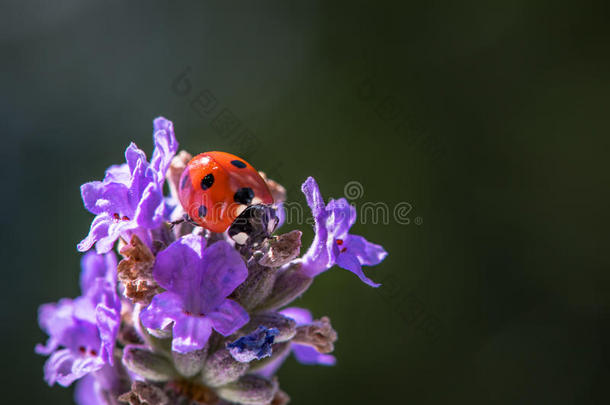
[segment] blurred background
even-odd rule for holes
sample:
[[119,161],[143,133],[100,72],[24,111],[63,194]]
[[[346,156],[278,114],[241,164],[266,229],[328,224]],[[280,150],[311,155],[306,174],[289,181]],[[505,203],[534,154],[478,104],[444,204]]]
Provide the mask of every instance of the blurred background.
[[[341,197],[349,181],[362,185],[353,204],[384,203],[391,209],[388,223],[357,223],[352,231],[386,247],[390,254],[384,263],[366,273],[384,286],[373,290],[339,267],[321,275],[297,304],[312,309],[315,316],[328,315],[339,333],[336,368],[302,366],[290,358],[279,374],[281,387],[291,395],[293,404],[607,403],[610,396],[610,261],[607,253],[610,56],[610,29],[606,2],[508,1],[417,2],[410,4],[359,2],[170,2],[68,1],[3,2],[0,6],[2,164],[2,291],[0,295],[3,403],[72,403],[72,389],[49,387],[42,380],[43,357],[34,354],[33,347],[47,338],[36,325],[37,305],[78,294],[79,258],[76,245],[87,233],[92,216],[82,207],[79,185],[102,177],[106,166],[123,161],[123,149],[133,140],[149,154],[152,150],[152,119],[161,114],[174,121],[180,147],[194,153],[218,149],[240,154],[289,188],[289,201],[305,202],[299,186],[310,174],[318,180],[324,197]],[[288,225],[304,230],[304,246],[313,238],[310,225]]]

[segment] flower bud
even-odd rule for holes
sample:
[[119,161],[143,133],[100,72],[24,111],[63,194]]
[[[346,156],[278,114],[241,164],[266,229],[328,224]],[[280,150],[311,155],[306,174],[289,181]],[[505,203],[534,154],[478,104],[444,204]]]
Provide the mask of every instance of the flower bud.
[[185,353],[180,353],[172,350],[172,356],[176,370],[182,375],[186,377],[191,377],[195,375],[202,369],[207,353],[207,346],[206,348]]
[[236,381],[240,377],[245,374],[248,368],[248,363],[242,363],[235,360],[227,349],[220,349],[209,357],[206,362],[202,372],[202,379],[203,383],[211,387],[216,387]]
[[273,310],[280,308],[288,304],[301,295],[307,290],[314,279],[300,272],[301,262],[293,262],[288,264],[286,269],[276,277],[271,294],[260,304],[256,307],[256,311]]
[[278,333],[275,337],[274,343],[280,343],[292,339],[296,332],[296,322],[292,319],[276,312],[266,312],[252,315],[248,324],[242,329],[245,334],[249,333],[255,330],[259,326],[264,326],[269,329],[273,328],[278,330]]
[[290,402],[290,398],[287,393],[280,389],[279,388],[275,395],[273,401],[272,399],[271,405],[286,405]]
[[278,389],[278,384],[276,379],[270,380],[256,375],[250,374],[242,377],[237,381],[218,388],[217,392],[220,397],[228,401],[246,405],[261,405],[270,404],[274,397]]
[[131,371],[151,381],[167,381],[177,376],[176,371],[168,359],[152,352],[141,346],[129,345],[125,347],[123,354],[123,364]]
[[274,285],[277,269],[259,265],[254,258],[248,261],[248,277],[233,293],[237,300],[245,309],[249,310],[255,307],[269,295]]

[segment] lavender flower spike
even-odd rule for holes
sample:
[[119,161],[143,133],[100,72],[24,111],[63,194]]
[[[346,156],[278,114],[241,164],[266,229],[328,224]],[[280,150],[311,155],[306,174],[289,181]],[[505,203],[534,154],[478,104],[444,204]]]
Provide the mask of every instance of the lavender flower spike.
[[[314,320],[309,310],[293,307],[280,310],[306,291],[317,275],[337,265],[354,273],[368,285],[379,286],[363,274],[362,266],[378,264],[388,255],[383,248],[349,232],[356,219],[356,210],[344,199],[330,200],[326,205],[314,179],[309,177],[302,187],[315,221],[315,239],[301,259],[301,230],[271,236],[271,222],[247,216],[249,226],[240,228],[248,237],[243,245],[231,239],[231,232],[241,225],[235,223],[223,234],[187,222],[172,228],[166,223],[186,211],[176,197],[182,175],[192,155],[183,150],[175,157],[178,146],[171,121],[161,117],[154,121],[154,150],[150,159],[133,142],[125,151],[125,163],[109,167],[102,180],[83,184],[81,190],[84,205],[95,216],[88,235],[77,247],[85,253],[81,260],[80,297],[42,305],[39,309],[39,325],[49,335],[47,343],[36,345],[35,352],[49,356],[44,367],[44,377],[48,384],[69,385],[76,381],[74,399],[78,405],[115,405],[119,403],[166,405],[189,403],[256,405],[286,404],[289,399],[281,389],[275,373],[291,352],[301,364],[334,365],[337,359],[332,355],[338,336],[327,315]],[[282,219],[286,190],[261,172],[259,179],[241,158],[234,159],[214,173],[213,189],[206,182],[201,185],[207,199],[215,200],[218,196],[241,200],[233,189],[254,191],[248,185],[252,176],[265,182],[273,195],[275,205],[260,205],[254,197],[242,213],[264,212],[264,219]],[[119,237],[126,244],[119,249],[123,258],[119,264],[113,250]],[[170,187],[170,196],[163,193],[166,177]],[[204,179],[212,177],[211,173],[201,173]]]
[[315,237],[311,246],[301,260],[302,271],[308,276],[313,277],[329,269],[335,264],[356,274],[362,281],[371,286],[378,287],[380,284],[374,282],[366,276],[362,270],[363,265],[377,265],[387,256],[387,252],[379,245],[369,242],[361,236],[349,234],[349,230],[356,220],[356,210],[343,198],[336,200],[331,199],[326,206],[316,181],[310,176],[302,185],[302,190],[311,209],[315,222]]
[[101,258],[95,252],[90,252],[82,261],[81,285],[83,286],[83,295],[75,299],[62,299],[58,303],[44,304],[39,309],[39,322],[41,327],[49,336],[46,345],[37,345],[35,350],[38,354],[51,355],[44,367],[45,380],[52,386],[55,382],[67,387],[74,381],[109,364],[114,364],[113,353],[119,327],[121,304],[110,272],[115,272],[116,260],[113,253]]
[[148,241],[146,230],[153,229],[161,225],[166,213],[163,192],[165,174],[178,147],[173,130],[173,124],[162,116],[154,120],[154,134],[155,148],[150,163],[146,162],[146,154],[133,143],[125,150],[126,164],[112,166],[107,170],[104,180],[86,183],[81,186],[81,194],[86,209],[96,215],[91,225],[89,235],[78,244],[78,251],[88,251],[95,243],[98,253],[105,253],[112,249],[114,243],[122,234],[127,236],[136,231],[143,241]]
[[150,329],[165,329],[169,327],[173,329],[172,349],[180,353],[185,353],[203,348],[207,342],[213,329],[225,336],[232,334],[248,322],[249,318],[248,313],[236,302],[227,298],[247,277],[248,271],[241,257],[231,245],[224,241],[219,241],[206,248],[206,239],[198,235],[191,234],[181,238],[159,253],[153,269],[153,276],[160,286],[168,290],[155,296],[149,306],[142,311],[140,318],[144,326]]

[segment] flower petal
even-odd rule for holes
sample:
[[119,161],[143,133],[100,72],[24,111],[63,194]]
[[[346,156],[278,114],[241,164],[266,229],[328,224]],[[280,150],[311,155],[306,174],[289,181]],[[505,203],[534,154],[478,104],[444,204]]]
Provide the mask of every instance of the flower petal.
[[42,347],[36,349],[37,353],[42,354],[48,354],[61,344],[58,340],[61,337],[65,330],[74,326],[75,321],[73,317],[74,309],[74,305],[73,300],[65,298],[56,303],[50,303],[41,305],[38,310],[38,321],[41,328],[44,332],[48,334],[53,341],[48,342],[46,348]]
[[338,255],[336,262],[337,265],[341,267],[350,271],[355,274],[364,282],[369,285],[373,287],[379,287],[381,284],[373,282],[373,281],[364,275],[362,268],[357,256],[346,252]]
[[243,326],[249,321],[249,316],[246,310],[236,302],[226,298],[223,303],[213,312],[207,314],[212,321],[214,329],[224,336],[227,336],[235,332]]
[[202,312],[207,313],[214,311],[223,302],[225,298],[235,290],[241,283],[245,281],[248,275],[248,271],[243,260],[238,252],[226,241],[218,241],[203,251],[202,276],[199,292]]
[[125,221],[123,220],[119,221],[115,221],[111,219],[108,226],[107,234],[103,236],[97,241],[96,246],[96,251],[100,254],[106,253],[112,250],[117,239],[124,233],[137,227],[137,223],[133,220]]
[[88,375],[79,380],[75,389],[74,395],[74,399],[77,405],[102,405],[106,404],[106,403],[102,395],[101,388],[95,377],[92,375]]
[[128,168],[130,173],[133,173],[137,165],[143,163],[141,162],[146,162],[146,154],[140,149],[139,149],[135,143],[131,142],[129,146],[125,149],[125,156]]
[[349,230],[355,222],[356,218],[356,209],[344,198],[336,200],[330,200],[326,208],[326,209],[329,214],[327,221],[326,226],[329,231],[330,243],[334,243],[334,239],[346,237]]
[[[113,218],[108,214],[104,213],[95,217],[91,225],[89,235],[80,242],[77,246],[78,251],[84,252],[88,250],[100,239],[108,235],[108,231],[110,226],[113,222]],[[105,252],[98,250],[98,253],[107,253]]]
[[81,186],[81,194],[84,205],[87,210],[96,215],[103,213],[108,213],[112,214],[117,213],[121,216],[126,215],[131,216],[133,211],[128,203],[128,189],[125,184],[113,182],[108,183],[95,181],[86,183]]
[[178,295],[168,291],[155,295],[150,305],[141,312],[140,317],[141,322],[146,328],[153,329],[164,329],[181,316],[183,312],[182,305],[182,301]]
[[357,257],[361,265],[376,265],[383,261],[388,254],[382,246],[367,241],[364,237],[357,235],[348,235],[344,245],[348,252],[349,252]]
[[92,286],[95,279],[98,278],[103,278],[112,284],[116,284],[116,275],[117,259],[114,252],[110,252],[104,255],[98,254],[92,251],[90,251],[83,256],[81,260],[81,268],[80,283],[81,291],[84,293]]
[[292,350],[296,359],[302,364],[309,365],[326,365],[331,366],[336,364],[336,358],[332,355],[319,353],[317,350],[312,347],[304,345],[293,343],[292,346]]
[[280,311],[280,315],[281,314],[292,319],[299,325],[309,324],[313,321],[313,317],[310,311],[306,309],[297,307],[289,307]]
[[152,229],[160,226],[164,218],[164,213],[165,207],[164,202],[164,198],[162,190],[158,185],[151,181],[147,186],[143,192],[135,212],[134,218],[138,225],[143,228]]
[[306,275],[313,277],[321,273],[334,265],[334,259],[332,256],[332,251],[329,247],[329,232],[327,226],[328,214],[325,208],[324,202],[317,184],[313,178],[309,177],[302,186],[302,191],[305,195],[308,204],[311,209],[315,223],[314,227],[315,233],[314,239],[309,249],[302,257],[302,268]]
[[263,367],[259,369],[254,372],[256,374],[267,378],[271,378],[282,365],[289,356],[291,352],[290,348],[279,355],[272,359]]
[[45,379],[50,386],[56,382],[63,386],[68,386],[73,382],[78,379],[93,371],[99,370],[103,366],[103,362],[97,357],[79,356],[73,354],[71,350],[67,349],[63,349],[55,352],[48,359],[44,366],[44,371]]
[[128,165],[124,163],[125,164],[113,165],[106,170],[105,175],[103,182],[106,183],[112,182],[121,183],[127,186],[130,182],[131,173]]
[[185,353],[202,349],[207,342],[212,332],[212,322],[208,317],[184,315],[179,317],[174,324],[173,331],[172,350],[181,353]]
[[101,341],[101,352],[100,354],[103,360],[109,364],[114,364],[114,349],[120,326],[120,308],[118,312],[115,308],[110,308],[103,304],[99,304],[96,308],[96,321],[98,328]]
[[163,117],[158,117],[153,121],[155,147],[151,161],[151,168],[156,171],[158,175],[158,182],[162,183],[164,181],[165,175],[173,157],[178,149],[178,143],[175,137],[174,130],[172,122]]
[[158,253],[153,269],[153,276],[160,286],[180,296],[184,304],[184,308],[192,312],[201,313],[199,306],[199,288],[201,283],[202,271],[201,269],[202,265],[201,259],[206,243],[206,239],[198,235],[191,234],[181,238],[171,244],[170,246]]

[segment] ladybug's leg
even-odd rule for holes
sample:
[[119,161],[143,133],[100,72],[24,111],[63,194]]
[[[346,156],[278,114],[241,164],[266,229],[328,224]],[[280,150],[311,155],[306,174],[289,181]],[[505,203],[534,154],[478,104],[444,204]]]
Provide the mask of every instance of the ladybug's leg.
[[192,220],[189,215],[185,213],[182,218],[179,219],[171,222],[169,222],[170,226],[170,230],[174,228],[174,226],[184,223],[188,223],[194,226],[200,226]]

